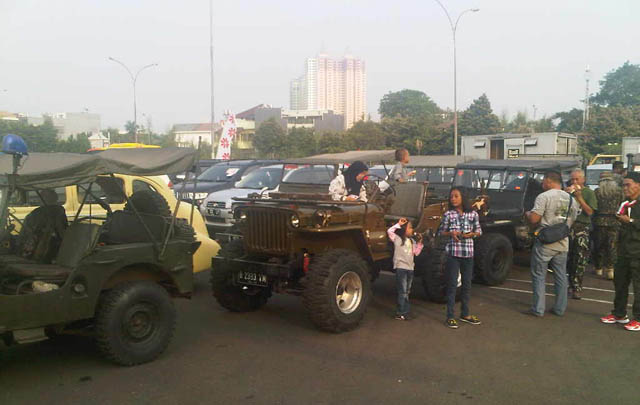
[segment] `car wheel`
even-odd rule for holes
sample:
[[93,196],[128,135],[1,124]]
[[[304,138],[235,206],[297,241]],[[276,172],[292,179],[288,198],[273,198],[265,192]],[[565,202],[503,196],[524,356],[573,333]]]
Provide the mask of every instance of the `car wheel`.
[[488,285],[498,285],[504,283],[512,266],[513,260],[513,248],[509,239],[504,235],[497,233],[489,233],[483,235],[477,239],[475,246],[475,255],[474,259],[475,265],[475,276],[478,281]]

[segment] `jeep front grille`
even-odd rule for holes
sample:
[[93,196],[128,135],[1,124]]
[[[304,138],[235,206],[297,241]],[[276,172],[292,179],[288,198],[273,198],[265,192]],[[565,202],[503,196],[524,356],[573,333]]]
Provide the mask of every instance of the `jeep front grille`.
[[284,211],[256,209],[252,209],[247,211],[247,224],[244,236],[246,247],[251,251],[276,255],[286,255],[290,244],[289,227],[290,214]]

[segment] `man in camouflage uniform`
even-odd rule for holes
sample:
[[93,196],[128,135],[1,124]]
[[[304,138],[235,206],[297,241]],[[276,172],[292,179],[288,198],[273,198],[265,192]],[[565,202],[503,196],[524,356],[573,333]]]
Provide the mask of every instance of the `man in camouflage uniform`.
[[612,173],[606,171],[600,175],[599,187],[595,192],[598,208],[593,218],[593,223],[596,237],[594,241],[594,263],[597,276],[604,276],[608,279],[612,280],[614,276],[614,266],[617,255],[617,242],[620,223],[616,218],[616,214],[619,206],[624,199],[624,195],[622,190],[618,185]]
[[594,191],[585,186],[585,173],[580,169],[576,169],[571,174],[571,185],[566,189],[580,205],[581,211],[571,229],[569,251],[567,267],[567,273],[572,294],[572,299],[581,299],[583,276],[589,261],[591,223],[591,216],[598,207],[596,197]]

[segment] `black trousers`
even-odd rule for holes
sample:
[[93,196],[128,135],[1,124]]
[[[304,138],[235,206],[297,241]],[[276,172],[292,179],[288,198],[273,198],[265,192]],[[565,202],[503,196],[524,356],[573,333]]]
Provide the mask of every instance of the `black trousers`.
[[629,292],[629,286],[633,282],[634,296],[634,301],[632,309],[633,317],[640,322],[640,258],[632,258],[619,256],[614,269],[614,284],[615,290],[614,309],[613,314],[618,317],[624,317],[627,313],[627,307]]

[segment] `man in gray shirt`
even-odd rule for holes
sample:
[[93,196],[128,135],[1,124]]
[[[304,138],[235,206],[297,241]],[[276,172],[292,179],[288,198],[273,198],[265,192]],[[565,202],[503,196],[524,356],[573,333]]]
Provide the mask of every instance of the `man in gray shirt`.
[[[554,278],[556,301],[552,313],[559,316],[564,314],[567,304],[567,292],[568,282],[566,272],[567,255],[569,248],[569,242],[568,237],[553,243],[543,244],[536,239],[533,246],[531,256],[531,266],[533,297],[533,304],[531,309],[525,313],[541,317],[545,314],[545,278],[549,265],[554,272]],[[573,224],[579,212],[578,203],[569,194],[562,190],[562,179],[560,173],[550,171],[545,174],[542,186],[545,191],[537,196],[532,210],[524,213],[531,224],[537,227],[537,231],[545,227],[566,221],[569,226]]]

